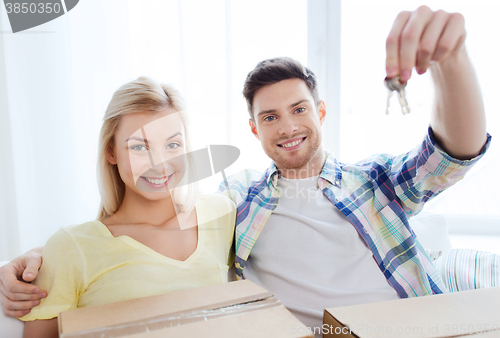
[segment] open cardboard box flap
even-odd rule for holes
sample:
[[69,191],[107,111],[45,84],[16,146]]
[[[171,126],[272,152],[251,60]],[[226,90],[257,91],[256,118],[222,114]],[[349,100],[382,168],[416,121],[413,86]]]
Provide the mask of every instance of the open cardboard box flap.
[[[338,328],[337,333],[342,328],[349,328],[344,330],[345,336],[352,337],[372,338],[381,337],[421,337],[438,338],[467,336],[482,337],[500,337],[500,313],[499,309],[500,299],[500,287],[475,290],[396,300],[392,301],[326,309],[324,315],[324,323]],[[329,337],[334,335],[324,335]]]
[[246,336],[240,334],[246,326],[248,333],[255,335],[255,330],[263,330],[261,337],[310,337],[306,335],[290,335],[290,326],[305,327],[269,292],[248,280],[241,281],[214,285],[201,288],[183,290],[161,295],[90,307],[80,308],[63,312],[58,317],[60,337],[90,338],[95,337],[163,337],[167,335],[171,337],[217,337],[232,336],[236,333],[241,337]]

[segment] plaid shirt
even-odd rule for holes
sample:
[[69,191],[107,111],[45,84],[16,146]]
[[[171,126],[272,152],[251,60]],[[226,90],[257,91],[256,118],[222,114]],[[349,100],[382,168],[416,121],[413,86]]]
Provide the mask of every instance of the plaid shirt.
[[[318,183],[324,194],[350,221],[372,252],[376,262],[389,283],[402,298],[447,292],[446,288],[430,259],[416,237],[408,222],[408,217],[417,214],[423,207],[424,203],[461,179],[487,150],[491,140],[490,135],[481,154],[472,160],[463,161],[452,158],[438,147],[430,128],[423,142],[411,152],[395,157],[384,155],[377,155],[352,165],[340,163],[328,152]],[[219,191],[228,193],[237,206],[237,213],[235,237],[235,263],[237,279],[241,278],[245,264],[260,233],[279,202],[280,194],[277,185],[279,174],[274,163],[263,173],[246,169],[229,177],[229,192],[223,183]]]

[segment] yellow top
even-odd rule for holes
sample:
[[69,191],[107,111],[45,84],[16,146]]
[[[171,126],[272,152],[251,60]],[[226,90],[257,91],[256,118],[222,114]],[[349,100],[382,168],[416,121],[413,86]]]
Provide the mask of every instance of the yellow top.
[[43,251],[43,264],[34,283],[42,289],[48,291],[48,296],[28,314],[20,319],[24,321],[55,318],[61,312],[66,310],[167,293],[172,291],[227,282],[228,269],[234,257],[231,251],[236,213],[234,203],[226,197],[221,195],[199,196],[195,208],[198,221],[198,244],[196,249],[186,261],[180,261],[166,257],[128,236],[114,237],[103,223],[97,220],[78,225],[64,227],[57,231],[47,242]]

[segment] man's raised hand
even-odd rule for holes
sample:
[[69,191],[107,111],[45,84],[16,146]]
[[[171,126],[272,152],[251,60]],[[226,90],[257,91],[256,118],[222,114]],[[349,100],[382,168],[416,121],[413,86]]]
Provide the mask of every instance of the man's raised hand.
[[441,62],[452,56],[457,54],[463,49],[466,36],[464,17],[458,13],[448,13],[442,10],[432,11],[428,6],[422,6],[412,12],[404,11],[397,15],[386,41],[386,68],[387,76],[391,78],[399,75],[401,83],[407,82],[414,68],[419,75],[426,72],[432,62]]

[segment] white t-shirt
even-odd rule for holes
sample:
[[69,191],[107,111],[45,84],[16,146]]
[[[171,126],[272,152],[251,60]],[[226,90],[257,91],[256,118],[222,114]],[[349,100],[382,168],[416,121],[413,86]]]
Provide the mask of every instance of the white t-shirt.
[[399,299],[396,291],[390,286],[373,257],[372,253],[349,220],[331,203],[318,187],[318,176],[304,179],[287,179],[280,176],[277,187],[282,191],[279,203],[264,227],[253,248],[244,268],[243,277],[250,280],[272,292],[300,320],[310,328],[321,328],[324,308]]

